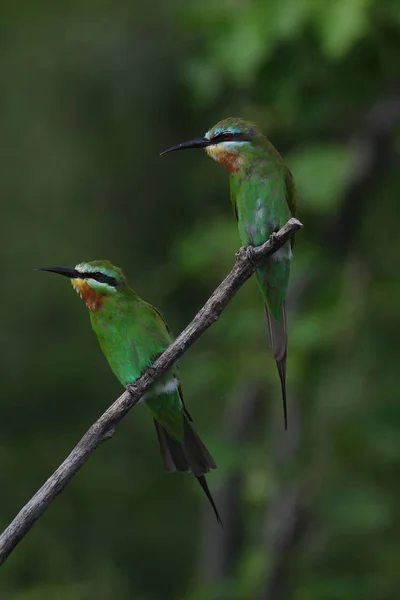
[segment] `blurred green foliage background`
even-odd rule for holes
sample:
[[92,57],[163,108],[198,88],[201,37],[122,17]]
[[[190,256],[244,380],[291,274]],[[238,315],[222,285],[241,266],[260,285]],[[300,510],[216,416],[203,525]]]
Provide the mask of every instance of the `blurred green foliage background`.
[[55,2],[33,0],[0,6],[1,264],[0,526],[2,530],[61,462],[90,425],[122,391],[98,348],[84,307],[65,280],[34,271],[34,267],[106,258],[121,266],[138,293],[161,309],[176,334],[187,324],[232,266],[239,241],[230,205],[227,174],[199,151],[159,157],[160,150],[201,134],[224,116],[241,116],[257,122],[283,154],[295,176],[300,197],[299,216],[305,226],[297,237],[290,290],[289,433],[283,431],[278,376],[269,354],[261,298],[252,280],[240,291],[219,320],[181,360],[181,374],[187,403],[200,433],[217,460],[220,469],[208,478],[226,525],[221,532],[194,478],[163,473],[154,428],[145,409],[139,405],[119,426],[113,441],[103,444],[17,548],[0,571],[0,597],[9,600],[245,600],[249,599],[340,600],[395,600],[400,584],[399,553],[400,524],[398,475],[400,466],[399,355],[400,236],[398,232],[400,120],[400,2],[396,0],[223,0]]

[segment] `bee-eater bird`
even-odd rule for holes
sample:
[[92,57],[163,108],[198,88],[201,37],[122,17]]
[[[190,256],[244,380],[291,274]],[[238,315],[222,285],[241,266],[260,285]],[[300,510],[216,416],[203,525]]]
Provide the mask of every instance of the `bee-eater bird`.
[[[171,147],[162,154],[178,150],[197,148],[204,148],[209,156],[224,166],[229,174],[231,198],[238,224],[239,234],[243,245],[261,246],[271,235],[282,227],[290,218],[296,216],[296,192],[292,175],[282,158],[276,149],[254,124],[239,118],[228,118],[219,122],[208,131],[203,138],[195,139]],[[264,302],[271,348],[275,359],[281,383],[285,429],[287,428],[286,384],[287,332],[285,301],[288,284],[293,242],[293,238],[260,266],[255,274]]]
[[[102,350],[113,372],[124,387],[138,379],[172,341],[170,332],[163,318],[155,307],[141,299],[129,285],[121,269],[112,265],[108,260],[79,263],[75,268],[61,267],[45,267],[37,270],[53,272],[70,278],[73,287],[84,301],[89,310],[92,329],[96,334]],[[168,471],[192,472],[198,480],[214,510],[217,520],[222,522],[206,481],[205,474],[216,467],[214,460],[192,426],[192,420],[185,406],[177,367],[173,366],[153,384],[143,398],[153,417],[158,437],[164,467]]]

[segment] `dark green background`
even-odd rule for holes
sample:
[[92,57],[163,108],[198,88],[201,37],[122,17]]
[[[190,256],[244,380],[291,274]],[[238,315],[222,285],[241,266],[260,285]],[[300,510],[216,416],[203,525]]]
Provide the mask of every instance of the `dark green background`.
[[32,0],[0,4],[1,287],[0,526],[2,530],[69,452],[89,426],[121,392],[91,332],[85,308],[64,279],[34,271],[34,267],[107,258],[123,268],[134,288],[163,312],[175,334],[187,324],[232,266],[239,243],[224,171],[199,151],[159,157],[160,150],[201,134],[224,116],[242,116],[257,122],[283,154],[294,173],[300,197],[299,216],[305,226],[297,237],[290,288],[289,433],[283,433],[278,376],[269,354],[261,298],[252,280],[240,291],[219,320],[180,361],[186,401],[200,433],[216,458],[220,469],[208,478],[226,525],[221,533],[197,484],[191,477],[163,473],[154,428],[144,406],[137,407],[119,426],[113,441],[103,444],[0,569],[0,596],[8,600],[256,600],[395,600],[400,586],[398,484],[400,463],[399,360],[399,292],[400,3],[396,0],[100,1],[41,2]]

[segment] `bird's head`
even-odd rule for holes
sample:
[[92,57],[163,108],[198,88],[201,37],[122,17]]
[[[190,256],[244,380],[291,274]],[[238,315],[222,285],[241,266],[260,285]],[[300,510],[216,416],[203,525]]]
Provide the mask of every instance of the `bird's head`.
[[70,278],[72,285],[76,291],[85,302],[91,312],[96,312],[100,310],[108,297],[115,297],[119,288],[127,284],[125,277],[120,268],[105,260],[80,263],[74,268],[66,267],[44,267],[37,270],[56,273]]
[[264,137],[255,124],[240,118],[234,118],[230,117],[219,122],[206,132],[203,138],[196,139],[173,146],[162,153],[163,154],[174,151],[195,148],[204,148],[211,157],[225,166],[229,173],[234,173],[240,171],[244,163],[246,156],[251,153],[251,149],[261,145]]

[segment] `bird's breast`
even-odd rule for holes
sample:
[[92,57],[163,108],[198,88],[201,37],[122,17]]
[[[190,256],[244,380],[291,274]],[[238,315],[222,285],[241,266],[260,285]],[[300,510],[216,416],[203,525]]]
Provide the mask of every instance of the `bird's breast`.
[[232,150],[228,150],[219,144],[209,145],[211,146],[206,147],[206,151],[210,157],[224,166],[229,173],[235,173],[239,172],[242,166],[242,158],[238,151]]

